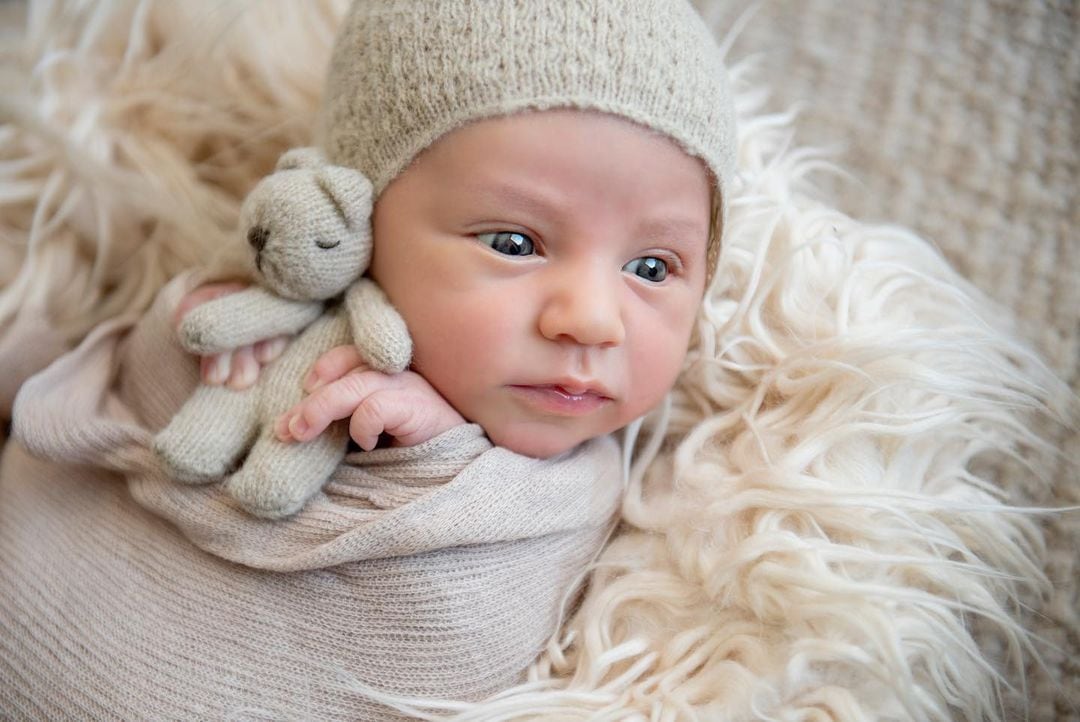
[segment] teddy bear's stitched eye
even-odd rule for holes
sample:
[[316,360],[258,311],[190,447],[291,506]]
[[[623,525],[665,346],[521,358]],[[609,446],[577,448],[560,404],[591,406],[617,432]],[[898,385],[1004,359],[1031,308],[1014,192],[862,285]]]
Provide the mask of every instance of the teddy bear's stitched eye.
[[340,239],[331,241],[325,239],[319,238],[315,240],[317,247],[324,249],[331,249],[337,247],[340,243]]

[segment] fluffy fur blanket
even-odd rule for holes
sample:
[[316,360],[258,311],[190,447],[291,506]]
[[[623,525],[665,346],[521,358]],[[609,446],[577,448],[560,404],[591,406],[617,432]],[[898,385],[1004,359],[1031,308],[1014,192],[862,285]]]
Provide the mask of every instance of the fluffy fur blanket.
[[[478,705],[445,705],[458,719],[730,719],[735,720],[1010,719],[1027,710],[1026,673],[1062,650],[1034,637],[1029,613],[1051,594],[1039,514],[1016,503],[1039,495],[1056,453],[1032,418],[1070,422],[1074,396],[1018,338],[1009,315],[956,273],[934,247],[910,230],[857,221],[820,197],[821,156],[792,144],[793,114],[767,111],[761,75],[744,61],[732,66],[740,117],[740,160],[722,266],[707,297],[685,372],[668,408],[645,423],[618,532],[592,571],[587,596],[532,669],[529,682]],[[237,245],[231,236],[240,198],[286,148],[307,143],[329,46],[346,2],[279,3],[122,1],[93,5],[57,0],[32,4],[24,39],[5,41],[0,100],[0,365],[0,402],[8,404],[18,384],[104,320],[145,307],[168,278]],[[737,16],[717,3],[702,3],[723,36]],[[1068,715],[1068,679],[1050,686]],[[412,700],[383,700],[408,710]]]

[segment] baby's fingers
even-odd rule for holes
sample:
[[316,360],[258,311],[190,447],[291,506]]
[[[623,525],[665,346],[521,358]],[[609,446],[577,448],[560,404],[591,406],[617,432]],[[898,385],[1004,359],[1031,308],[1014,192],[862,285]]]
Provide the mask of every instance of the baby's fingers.
[[232,370],[232,351],[227,351],[217,354],[200,357],[200,377],[205,384],[215,386],[223,385],[230,377]]
[[253,353],[256,361],[263,366],[267,365],[277,359],[286,348],[291,337],[283,335],[260,341],[255,344],[253,348]]
[[378,443],[379,437],[384,431],[394,436],[413,424],[415,410],[404,395],[400,393],[388,393],[385,389],[371,393],[352,415],[350,423],[350,435],[363,450],[369,451],[375,448]]
[[233,350],[200,357],[200,375],[203,383],[212,386],[220,386],[225,385],[231,389],[239,391],[246,389],[252,386],[258,378],[259,370],[259,365],[256,360],[251,346],[245,346]]
[[418,376],[413,375],[411,383],[406,375],[403,384],[390,388],[383,388],[373,391],[353,413],[350,423],[350,435],[364,450],[374,449],[382,432],[394,438],[394,446],[411,446],[425,442],[456,426],[465,423],[464,418]]
[[227,386],[234,390],[243,390],[252,386],[258,378],[260,368],[252,346],[244,346],[233,350],[232,355],[232,367],[228,379]]
[[[218,386],[227,384],[230,388],[241,390],[250,387],[256,380],[259,370],[259,363],[269,363],[257,359],[250,346],[200,357],[200,377],[205,385]],[[172,320],[174,327],[178,327],[185,316],[194,308],[209,301],[245,289],[247,284],[236,282],[222,282],[202,285],[188,292],[181,298],[174,311]]]
[[358,369],[363,370],[367,368],[355,346],[351,345],[343,345],[331,349],[320,356],[316,361],[303,383],[304,390],[310,393],[327,384],[338,380],[350,372]]
[[374,372],[352,372],[321,387],[279,418],[275,424],[275,434],[280,441],[307,441],[325,430],[333,421],[349,417],[366,398],[376,391],[393,385],[391,377]]

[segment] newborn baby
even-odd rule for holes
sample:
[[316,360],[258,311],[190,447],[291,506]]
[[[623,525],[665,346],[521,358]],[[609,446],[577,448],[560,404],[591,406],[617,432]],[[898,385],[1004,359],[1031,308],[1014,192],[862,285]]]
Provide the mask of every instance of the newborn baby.
[[[372,449],[384,431],[400,445],[415,445],[468,420],[481,426],[493,443],[531,457],[550,457],[620,428],[653,408],[671,387],[681,367],[704,286],[711,215],[711,183],[706,167],[669,139],[618,117],[580,110],[553,110],[480,120],[447,134],[422,153],[379,197],[373,219],[375,250],[370,273],[405,319],[414,341],[413,370],[393,376],[365,369],[354,347],[342,346],[323,356],[304,385],[313,394],[278,422],[278,438],[308,441],[334,420],[351,417],[350,434],[363,449]],[[242,388],[251,379],[239,370],[232,383]],[[213,290],[194,291],[195,299]]]
[[[716,256],[735,151],[734,115],[718,47],[690,4],[682,0],[602,0],[553,4],[519,0],[355,2],[334,45],[317,144],[329,163],[362,172],[372,183],[374,252],[369,272],[404,320],[414,344],[411,369],[387,375],[363,367],[354,348],[340,345],[319,358],[306,382],[310,394],[276,422],[277,438],[303,444],[344,418],[359,447],[296,515],[277,522],[249,515],[216,485],[177,484],[155,463],[146,439],[166,424],[192,387],[193,366],[177,345],[169,316],[233,287],[209,287],[186,296],[178,282],[166,288],[152,311],[106,353],[89,344],[63,363],[120,370],[116,398],[87,406],[113,419],[94,418],[80,425],[78,459],[125,473],[125,494],[94,510],[93,525],[108,541],[82,550],[99,560],[99,573],[80,581],[78,604],[64,606],[66,661],[86,672],[77,685],[47,668],[15,659],[28,696],[47,700],[42,716],[105,708],[125,717],[226,717],[252,710],[278,717],[392,719],[403,698],[421,706],[431,698],[477,700],[519,682],[572,608],[575,593],[614,523],[622,489],[623,454],[612,434],[655,407],[677,380]],[[210,380],[242,388],[283,346],[270,339],[202,364]],[[28,428],[56,422],[48,408],[25,408],[17,418]],[[34,574],[21,566],[10,571],[14,589]],[[56,577],[64,577],[64,554],[48,554]]]

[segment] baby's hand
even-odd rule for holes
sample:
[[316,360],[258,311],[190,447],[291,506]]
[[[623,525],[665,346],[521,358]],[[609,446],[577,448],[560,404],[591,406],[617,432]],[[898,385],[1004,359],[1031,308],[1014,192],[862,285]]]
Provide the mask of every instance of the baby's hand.
[[[203,383],[210,385],[225,385],[235,390],[242,390],[250,387],[256,382],[261,368],[275,360],[284,350],[288,342],[289,336],[280,336],[260,341],[253,345],[240,347],[223,353],[200,357],[200,373]],[[246,284],[235,282],[222,282],[200,286],[185,294],[178,304],[173,317],[174,328],[178,328],[185,315],[200,304],[247,288]]]
[[304,383],[304,389],[311,394],[279,418],[275,425],[275,434],[281,441],[306,441],[315,437],[335,420],[351,417],[350,436],[365,450],[373,450],[384,432],[394,437],[396,446],[410,446],[422,443],[466,421],[420,374],[410,371],[394,374],[387,374],[371,370],[364,365],[358,352],[353,346],[341,346],[328,351],[319,358]]

